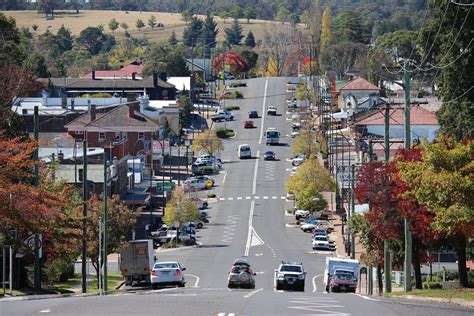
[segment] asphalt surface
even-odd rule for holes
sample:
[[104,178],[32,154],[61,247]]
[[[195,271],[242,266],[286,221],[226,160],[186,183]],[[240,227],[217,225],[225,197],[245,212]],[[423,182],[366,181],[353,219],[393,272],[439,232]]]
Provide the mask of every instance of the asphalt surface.
[[[285,201],[285,182],[291,170],[290,149],[291,138],[284,136],[289,134],[291,125],[285,113],[286,99],[286,80],[282,78],[261,78],[250,80],[248,88],[241,88],[246,99],[225,103],[238,105],[242,108],[234,113],[235,121],[215,124],[233,128],[238,133],[235,139],[225,140],[225,149],[221,156],[225,168],[216,178],[218,186],[212,190],[218,195],[217,201],[209,205],[210,223],[198,232],[199,247],[156,252],[158,260],[177,260],[187,269],[185,274],[187,283],[185,288],[168,288],[156,290],[134,287],[125,289],[123,294],[104,296],[57,298],[16,302],[0,302],[0,315],[35,315],[40,314],[63,315],[271,315],[309,314],[314,315],[472,315],[473,310],[453,305],[405,300],[394,300],[351,294],[329,294],[324,292],[322,281],[326,256],[332,256],[332,253],[311,251],[310,236],[297,228],[289,228],[284,225],[295,219],[285,215],[285,209],[291,207],[293,203]],[[304,292],[274,291],[274,271],[282,260],[302,262],[307,272]],[[227,274],[234,259],[247,256],[256,273],[256,289],[227,289]],[[279,146],[266,146],[262,131],[269,127],[276,127],[282,134]],[[244,143],[251,145],[253,159],[241,160],[237,158],[237,146]],[[256,129],[243,129],[243,121],[248,120],[248,110],[258,110],[260,118],[253,119]],[[277,106],[280,116],[267,117],[264,109],[270,105]],[[265,150],[272,150],[276,153],[277,161],[264,161],[262,157]]]

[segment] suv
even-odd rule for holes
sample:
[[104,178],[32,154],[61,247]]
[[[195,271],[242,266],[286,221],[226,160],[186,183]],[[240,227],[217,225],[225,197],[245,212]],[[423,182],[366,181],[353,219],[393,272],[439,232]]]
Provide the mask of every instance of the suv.
[[233,265],[230,270],[228,277],[228,288],[240,287],[246,287],[251,289],[255,289],[255,283],[254,276],[257,274],[252,271],[249,262],[245,259],[238,259],[234,261]]
[[290,288],[304,292],[306,271],[304,271],[303,263],[288,262],[282,261],[278,269],[275,270],[275,284],[276,290],[281,290]]
[[274,106],[269,106],[267,109],[267,115],[272,116],[276,116],[277,114],[277,108]]

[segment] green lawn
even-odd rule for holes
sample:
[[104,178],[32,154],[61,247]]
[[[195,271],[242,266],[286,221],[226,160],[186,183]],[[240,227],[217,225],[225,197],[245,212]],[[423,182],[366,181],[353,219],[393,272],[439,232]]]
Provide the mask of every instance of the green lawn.
[[[123,279],[122,275],[118,273],[109,273],[108,276],[108,283],[107,281],[108,287],[108,291],[113,291],[117,285],[121,283]],[[88,284],[88,290],[87,288],[88,293],[91,293],[98,292],[97,285],[98,283],[96,278],[95,278],[90,282]]]
[[[421,290],[415,289],[411,292],[407,294],[410,295],[424,297],[433,297],[449,299],[453,299],[453,298],[457,299],[474,300],[474,289],[463,289],[453,290],[437,289]],[[387,295],[393,297],[399,296],[406,295],[406,293],[402,292],[394,292]]]

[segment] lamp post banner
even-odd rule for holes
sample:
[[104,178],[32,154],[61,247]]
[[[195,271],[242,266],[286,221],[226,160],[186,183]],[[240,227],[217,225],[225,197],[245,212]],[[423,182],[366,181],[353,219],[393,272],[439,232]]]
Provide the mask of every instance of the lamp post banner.
[[170,155],[171,153],[171,147],[169,141],[163,141],[153,140],[153,159],[160,159],[163,153],[165,155]]

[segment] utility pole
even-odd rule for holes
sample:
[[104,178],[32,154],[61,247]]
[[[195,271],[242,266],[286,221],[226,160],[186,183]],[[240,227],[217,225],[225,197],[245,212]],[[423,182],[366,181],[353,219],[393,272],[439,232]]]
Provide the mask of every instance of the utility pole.
[[83,199],[82,222],[82,292],[87,294],[87,203],[88,199],[87,178],[87,141],[85,138],[83,141],[83,170],[82,175]]
[[[385,292],[389,294],[392,290],[391,283],[391,256],[390,251],[388,245],[388,241],[386,238],[384,241],[384,265],[385,287]],[[390,149],[389,130],[390,124],[389,120],[390,118],[389,114],[390,108],[388,104],[386,104],[384,114],[384,155],[385,163],[387,166],[390,156]]]
[[[372,295],[373,293],[373,268],[370,264],[367,270],[368,276],[368,295]],[[373,144],[372,139],[369,139],[369,143],[368,146],[369,146],[368,150],[369,158],[369,162],[372,162],[373,160]],[[369,205],[369,210],[370,208],[370,203]]]
[[104,203],[104,231],[103,244],[104,242],[103,251],[103,261],[104,269],[103,278],[104,284],[103,288],[106,293],[108,289],[107,284],[108,279],[107,276],[107,258],[108,226],[108,208],[107,203],[108,197],[107,193],[108,181],[108,172],[107,157],[105,149],[103,154],[104,164],[104,183],[103,187]]
[[[39,173],[39,162],[38,164],[39,156],[39,107],[35,105],[34,110],[34,136],[36,143],[36,147],[34,153],[34,158],[35,162],[34,169],[34,184],[37,188],[40,182]],[[40,245],[39,234],[35,232],[34,239],[34,287],[35,291],[41,291],[41,265],[39,255],[39,250]]]
[[[408,60],[404,64],[404,73],[403,78],[405,106],[404,109],[404,118],[405,140],[405,149],[407,150],[411,148],[410,116],[410,75],[408,67],[409,67]],[[404,224],[405,245],[404,268],[404,291],[409,293],[412,289],[411,282],[411,267],[412,245],[412,238],[407,219],[405,217]]]
[[[351,169],[351,186],[352,190],[351,199],[351,216],[353,216],[355,212],[355,191],[354,193],[355,185],[355,166],[356,165],[352,164]],[[355,236],[353,232],[351,232],[351,258],[354,259],[355,259]]]

